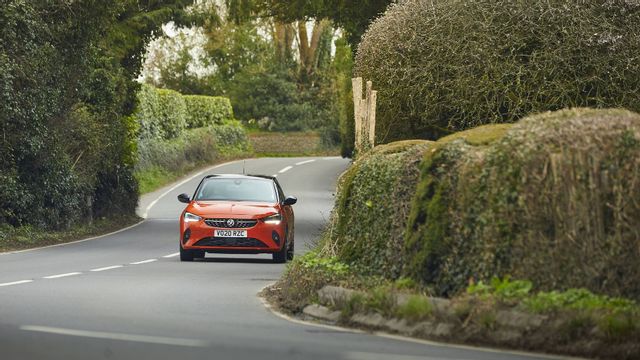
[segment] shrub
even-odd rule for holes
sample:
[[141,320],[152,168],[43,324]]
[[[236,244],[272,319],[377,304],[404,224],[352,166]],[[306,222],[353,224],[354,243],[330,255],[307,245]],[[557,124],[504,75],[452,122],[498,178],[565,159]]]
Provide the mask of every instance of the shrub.
[[637,221],[640,217],[640,148],[640,115],[623,110],[572,109],[539,114],[525,118],[508,129],[486,126],[439,140],[423,159],[420,180],[412,206],[406,231],[407,274],[434,288],[437,293],[447,295],[460,291],[471,278],[487,282],[494,275],[529,279],[542,290],[585,288],[597,293],[640,299],[640,268],[636,265],[640,247],[640,229]]
[[216,97],[197,95],[185,95],[184,98],[186,104],[187,114],[187,128],[196,128],[214,125],[220,125],[227,121],[233,120],[233,111],[230,100],[224,97]]
[[210,164],[214,162],[239,156],[249,151],[249,143],[242,125],[236,121],[228,124],[196,129],[187,130],[179,137],[168,140],[141,140],[138,146],[138,163],[136,164],[135,175],[140,183],[141,192],[147,192],[199,166]]
[[324,251],[329,254],[338,256],[341,261],[354,264],[363,271],[372,274],[394,278],[400,275],[404,258],[403,246],[404,232],[411,202],[410,194],[414,193],[419,174],[418,164],[430,142],[422,141],[414,141],[387,145],[378,147],[370,154],[361,158],[340,178],[339,189],[334,210],[324,246]]
[[164,130],[160,122],[160,97],[156,88],[146,84],[143,84],[137,94],[137,105],[135,115],[139,128],[139,138],[144,140],[151,139],[161,139],[165,138]]
[[640,3],[636,1],[612,0],[579,1],[563,0],[536,2],[501,0],[462,1],[458,0],[427,1],[407,0],[391,5],[383,16],[372,23],[357,50],[355,74],[373,82],[378,91],[377,132],[383,142],[411,138],[435,139],[452,131],[458,131],[482,124],[501,122],[513,122],[527,114],[570,107],[624,107],[634,111],[640,111],[640,97],[636,96],[640,83],[640,61],[636,61],[640,48]]
[[158,122],[165,138],[169,139],[178,137],[183,131],[186,128],[187,110],[185,101],[181,94],[173,90],[161,89],[157,90],[159,102]]

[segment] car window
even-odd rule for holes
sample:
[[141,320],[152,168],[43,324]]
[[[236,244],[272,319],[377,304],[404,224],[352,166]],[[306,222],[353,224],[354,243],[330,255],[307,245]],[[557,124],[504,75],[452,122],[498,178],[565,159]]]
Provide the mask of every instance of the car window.
[[273,203],[277,202],[274,187],[272,182],[267,180],[257,179],[223,178],[208,179],[201,187],[196,197],[196,200],[227,201],[245,201],[266,202]]

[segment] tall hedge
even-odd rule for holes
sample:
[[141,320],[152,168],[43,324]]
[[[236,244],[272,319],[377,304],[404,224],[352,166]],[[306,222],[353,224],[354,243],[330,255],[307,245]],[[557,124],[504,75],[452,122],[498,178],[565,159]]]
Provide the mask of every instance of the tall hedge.
[[527,279],[547,290],[586,287],[594,292],[640,299],[640,269],[637,260],[640,256],[640,121],[640,115],[624,110],[573,109],[530,116],[511,126],[497,125],[470,130],[438,141],[425,157],[421,166],[422,172],[406,230],[407,273],[441,294],[452,294],[464,288],[470,279],[488,281],[491,277],[510,275],[515,278]]
[[164,136],[167,139],[175,138],[182,134],[182,133],[187,126],[187,108],[186,103],[182,95],[175,91],[167,89],[158,89],[157,91],[159,100],[158,115],[157,120]]
[[404,250],[404,232],[411,205],[411,201],[419,176],[418,165],[428,147],[430,142],[418,140],[401,142],[378,147],[371,153],[359,159],[340,178],[336,204],[324,244],[327,255],[337,255],[344,261],[354,264],[367,273],[383,276],[396,277],[401,274],[406,256]]
[[196,128],[214,125],[219,125],[234,119],[233,111],[230,100],[224,97],[216,97],[197,95],[185,95],[184,98],[187,110],[187,128]]
[[179,137],[185,129],[191,129],[224,124],[233,121],[233,111],[229,98],[194,95],[183,95],[173,90],[159,89],[149,85],[143,84],[137,95],[138,102],[134,116],[138,125],[138,138],[144,141],[168,139]]
[[377,132],[382,142],[410,138],[435,139],[448,133],[488,123],[513,122],[527,114],[570,107],[623,107],[640,112],[640,98],[637,93],[640,86],[640,2],[621,0],[562,0],[540,1],[484,0],[469,1],[455,0],[426,1],[422,0],[404,0],[390,6],[386,13],[370,26],[357,50],[355,74],[373,82],[378,91]]

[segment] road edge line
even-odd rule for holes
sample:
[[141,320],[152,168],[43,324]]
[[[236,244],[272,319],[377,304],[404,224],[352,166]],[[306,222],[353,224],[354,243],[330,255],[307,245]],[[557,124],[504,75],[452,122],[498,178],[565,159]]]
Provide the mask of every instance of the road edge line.
[[279,311],[272,306],[262,294],[265,289],[276,284],[272,283],[261,288],[257,295],[265,308],[271,313],[277,317],[293,323],[327,329],[350,333],[371,335],[389,339],[431,346],[442,347],[446,347],[464,350],[479,351],[489,353],[493,353],[522,356],[543,358],[553,360],[587,360],[583,358],[532,352],[487,347],[483,347],[421,339],[382,331],[367,331],[359,329],[343,327],[338,325],[330,325],[317,322],[303,320],[286,314]]

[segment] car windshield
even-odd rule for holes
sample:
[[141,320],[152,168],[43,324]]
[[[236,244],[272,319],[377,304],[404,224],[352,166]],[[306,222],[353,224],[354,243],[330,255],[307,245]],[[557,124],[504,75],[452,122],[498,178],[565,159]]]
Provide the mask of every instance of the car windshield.
[[224,178],[214,178],[206,181],[201,187],[197,194],[196,199],[202,201],[206,200],[215,201],[246,201],[276,203],[276,198],[275,189],[272,182],[268,180],[258,179]]

